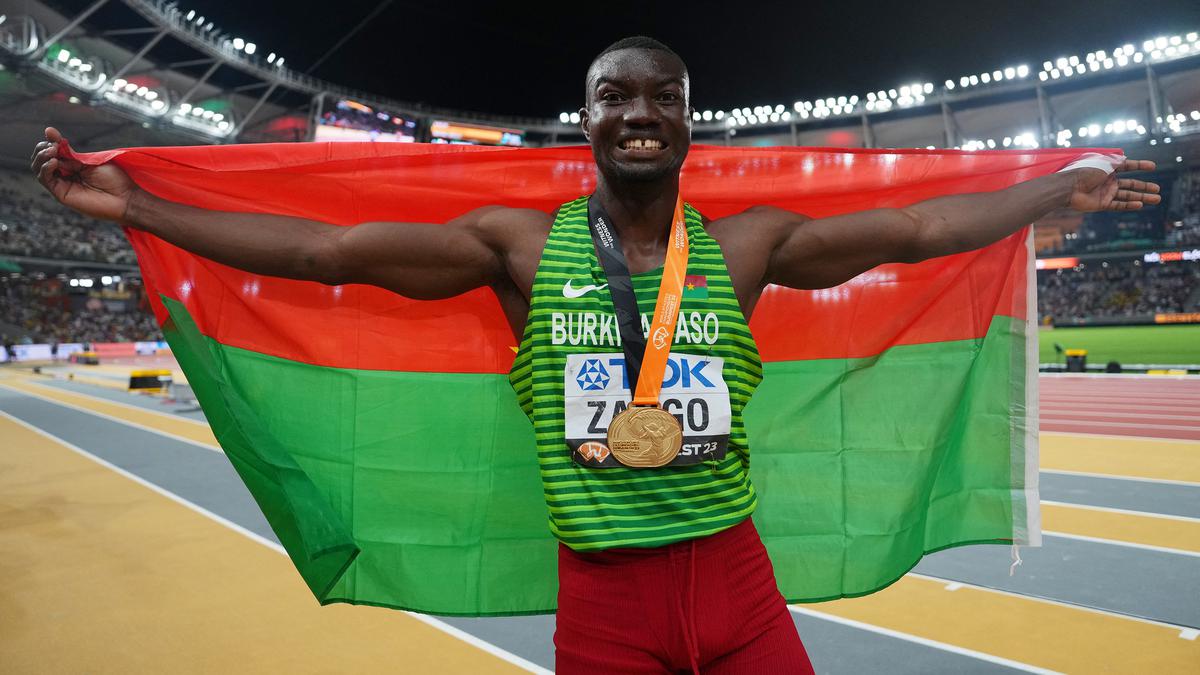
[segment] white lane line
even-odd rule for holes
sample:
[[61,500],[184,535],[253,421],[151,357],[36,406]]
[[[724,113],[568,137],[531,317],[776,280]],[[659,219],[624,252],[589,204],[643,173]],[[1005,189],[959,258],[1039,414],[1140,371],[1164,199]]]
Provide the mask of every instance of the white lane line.
[[141,412],[145,412],[173,420],[179,420],[207,428],[209,426],[206,421],[198,420],[171,413],[138,406],[133,404],[109,399],[102,397],[73,390],[50,386],[35,380],[23,380],[24,383],[48,390],[81,397],[103,403],[110,404]]
[[1164,553],[1200,558],[1200,552],[1144,544],[1112,539],[1093,537],[1082,535],[1047,530],[1043,530],[1043,535],[1047,536],[1077,540],[1108,545],[1112,545]]
[[1156,478],[1141,477],[1122,475],[1065,470],[1058,470],[1042,468],[1041,473],[1118,480],[1123,480],[1190,487],[1200,488],[1200,482],[1196,482]]
[[1179,631],[1182,638],[1186,632],[1194,629],[1190,627],[1117,612],[1100,608],[1056,600],[1039,596],[1028,595],[1012,591],[973,584],[967,582],[951,581],[947,579],[913,572],[904,575],[945,584],[946,590],[957,590],[964,587],[983,592],[1003,595],[1029,601],[1068,608],[1119,619],[1132,621]]
[[788,605],[791,612],[833,622],[899,639],[948,652],[1026,672],[1044,675],[1056,675],[1060,672],[974,650],[886,628],[796,605]]
[[1109,434],[1068,431],[1041,430],[1039,435],[1046,436],[1070,436],[1075,437],[1111,439],[1129,441],[1150,441],[1172,443],[1182,443],[1187,444],[1200,445],[1200,441],[1189,439],[1170,438],[1151,436],[1145,436],[1118,434]]
[[214,452],[224,454],[220,447],[208,444],[138,423],[74,404],[62,401],[43,395],[14,388],[7,385],[0,384],[0,388],[16,394],[38,399],[48,403],[65,407],[95,416],[143,431],[153,433],[169,439],[185,443]]
[[1069,508],[1121,514],[1193,523],[1200,523],[1200,518],[1192,517],[1124,509],[1112,507],[1108,507],[1048,500],[1043,499],[1040,504]]
[[[151,482],[38,427],[0,409],[1,416],[31,431],[51,440],[104,467],[151,490],[156,493],[285,556],[286,552],[281,545]],[[434,618],[410,612],[404,612],[428,625],[432,626],[525,670],[542,675],[549,675],[551,671]]]

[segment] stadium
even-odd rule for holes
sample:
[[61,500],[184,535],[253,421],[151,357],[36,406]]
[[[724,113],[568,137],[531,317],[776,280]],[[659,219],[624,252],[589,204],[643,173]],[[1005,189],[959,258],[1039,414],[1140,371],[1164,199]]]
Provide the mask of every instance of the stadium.
[[[165,332],[145,251],[114,223],[91,219],[60,204],[29,175],[29,152],[50,124],[62,130],[81,153],[116,148],[312,143],[558,149],[586,145],[579,112],[547,109],[542,116],[504,114],[395,99],[315,77],[288,60],[287,45],[255,44],[184,2],[105,0],[86,2],[0,1],[0,104],[8,113],[0,140],[0,434],[0,541],[10,557],[0,613],[0,667],[7,672],[258,671],[550,672],[555,664],[553,616],[454,616],[316,603],[285,554],[289,547],[234,471],[201,384],[189,381]],[[1032,224],[1036,336],[1030,363],[1038,368],[1033,418],[1040,426],[1041,547],[952,547],[928,554],[886,589],[861,597],[789,604],[789,611],[817,672],[1198,672],[1200,646],[1200,23],[1166,34],[1136,35],[1080,53],[1041,52],[983,70],[796,100],[746,101],[691,112],[693,142],[723,151],[810,148],[856,158],[892,148],[979,156],[1088,147],[1113,148],[1158,166],[1136,178],[1161,185],[1161,202],[1131,212],[1055,209]],[[854,282],[804,293],[813,306],[851,296]],[[577,183],[581,163],[558,164]]]

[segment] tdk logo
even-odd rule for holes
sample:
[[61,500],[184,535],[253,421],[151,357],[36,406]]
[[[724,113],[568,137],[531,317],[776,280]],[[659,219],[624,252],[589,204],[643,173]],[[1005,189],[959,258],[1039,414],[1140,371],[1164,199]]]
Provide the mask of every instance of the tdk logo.
[[[665,390],[669,388],[698,389],[714,389],[718,386],[712,381],[712,377],[720,378],[720,373],[705,372],[711,362],[705,358],[687,355],[670,355],[666,366],[662,386]],[[576,375],[576,381],[582,391],[601,391],[607,389],[610,379],[609,370],[619,373],[621,378],[620,391],[628,391],[633,387],[626,372],[624,357],[615,355],[602,361],[595,358],[586,359]]]
[[[587,359],[581,368],[576,378],[578,384],[583,391],[594,391],[606,389],[610,380],[609,373],[599,359]],[[623,367],[623,360],[620,365]]]

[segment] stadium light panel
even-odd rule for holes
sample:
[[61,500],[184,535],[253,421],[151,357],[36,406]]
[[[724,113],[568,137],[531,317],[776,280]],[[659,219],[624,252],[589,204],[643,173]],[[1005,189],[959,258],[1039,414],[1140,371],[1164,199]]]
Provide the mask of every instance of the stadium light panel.
[[1019,78],[1024,78],[1028,76],[1030,69],[1028,65],[1022,64],[1017,67],[1017,74]]
[[578,112],[571,112],[569,116],[570,123],[575,124],[580,123],[580,116]]
[[1089,130],[1086,126],[1084,127],[1080,127],[1077,134],[1081,137],[1087,137],[1089,134]]
[[190,104],[185,102],[180,104],[179,109],[181,113],[186,114],[190,112],[193,106]]
[[1144,60],[1144,56],[1142,52],[1138,52],[1133,55],[1133,59],[1135,63],[1140,63]]
[[849,105],[852,106],[856,105],[859,101],[859,97],[856,95],[854,95],[849,98]]
[[140,86],[134,90],[137,95],[144,97],[149,91],[148,87],[144,86]]
[[58,52],[57,56],[57,60],[60,62],[65,63],[69,61],[71,55],[69,51],[65,49],[63,49]]
[[979,84],[979,77],[976,75],[973,75],[969,76],[969,82],[971,86],[974,86]]
[[1169,43],[1168,37],[1157,37],[1154,41],[1154,46],[1159,49],[1164,49]]
[[1011,145],[1012,141],[1011,137],[1006,136],[1002,139],[1002,143],[1003,147],[1007,148]]
[[242,50],[245,46],[245,41],[241,38],[234,38],[232,42],[234,48],[238,50]]
[[980,75],[980,81],[985,84],[989,83],[991,79],[990,74],[985,72]]
[[987,144],[988,149],[993,149],[996,147],[996,143],[994,139],[987,139],[986,145]]
[[722,110],[718,110],[714,115],[714,116],[716,120],[720,120],[725,116],[725,112]]
[[1060,57],[1055,61],[1055,65],[1060,71],[1066,69],[1069,64],[1068,59],[1064,57]]
[[1090,135],[1093,136],[1097,136],[1100,134],[1101,128],[1098,124],[1090,124],[1087,128]]
[[1077,73],[1080,74],[1085,74],[1087,70],[1087,68],[1082,64],[1080,64],[1075,67]]
[[1164,52],[1167,57],[1174,57],[1177,52],[1176,48],[1173,46],[1168,46]]
[[1192,120],[1196,121],[1200,121],[1200,110],[1192,110],[1189,115]]
[[277,55],[273,52],[272,52],[268,54],[267,60],[268,64],[274,63],[276,56]]
[[[204,24],[205,17],[203,15],[196,18],[196,23],[198,26]],[[211,30],[214,24],[210,22],[207,27],[208,30]]]
[[1080,60],[1077,56],[1073,56],[1069,57],[1068,61],[1069,65],[1073,66],[1077,66],[1080,64]]
[[74,68],[78,67],[82,64],[82,60],[77,57],[71,57],[68,62],[68,66]]
[[[1128,57],[1123,54],[1118,56],[1116,60],[1116,65],[1120,67],[1124,67],[1128,65],[1129,61]],[[1105,62],[1105,68],[1110,68],[1113,66],[1110,66],[1111,60]]]
[[785,110],[781,115],[781,120],[790,122],[792,118],[792,113]]
[[136,91],[139,86],[134,83],[128,83],[123,87],[124,91],[128,93],[132,93]]
[[165,107],[165,103],[160,100],[155,100],[150,103],[152,109],[156,111],[161,110]]
[[1010,79],[1014,79],[1016,76],[1016,69],[1012,67],[1006,67],[1003,72],[1005,78]]
[[276,65],[278,67],[282,67],[285,59],[281,57],[277,60]]
[[713,112],[710,110],[706,110],[700,115],[704,121],[711,121],[713,118]]
[[784,106],[781,104],[777,104],[775,107],[774,112],[778,114],[782,114],[784,110]]
[[228,121],[222,121],[217,124],[218,129],[223,131],[228,129],[230,125]]
[[963,87],[966,87],[970,85],[970,77],[964,76],[960,78],[959,84]]
[[953,90],[955,86],[955,83],[951,80],[946,80],[944,84],[945,88],[948,90]]
[[1163,144],[1168,144],[1172,142],[1172,137],[1168,136],[1163,139]]
[[247,43],[244,50],[247,55],[253,55],[257,48],[255,43]]
[[1043,69],[1048,72],[1049,71],[1054,67],[1053,63],[1050,61],[1045,61],[1043,64]]
[[1191,42],[1195,42],[1200,39],[1200,35],[1196,32],[1189,32],[1186,36],[1187,41]]
[[[1099,71],[1101,64],[1095,61],[1089,62],[1088,69],[1094,72]],[[1110,67],[1112,66],[1107,66]]]
[[112,85],[113,89],[122,89],[125,85],[127,81],[122,78],[118,78],[113,81]]
[[1061,75],[1060,71],[1056,68],[1055,68],[1050,71],[1050,77],[1053,79],[1058,79]]
[[1126,129],[1125,121],[1119,120],[1112,124],[1111,127],[1113,133],[1124,133]]
[[1163,56],[1163,52],[1157,49],[1151,52],[1151,58],[1156,59],[1161,59]]
[[190,10],[187,14],[185,18],[187,21],[191,21],[195,18],[196,14],[196,10]]
[[1147,132],[1146,127],[1142,125],[1138,125],[1136,129],[1136,133],[1139,135],[1143,135]]
[[780,113],[772,112],[769,117],[770,122],[779,122],[781,118]]
[[1157,145],[1157,140],[1152,138],[1151,140],[1150,138],[1149,145],[1153,146],[1156,145]]
[[1169,37],[1169,44],[1174,46],[1178,46],[1182,41],[1181,37],[1177,35]]
[[191,110],[191,115],[198,117],[202,115],[205,111],[203,108],[195,107]]
[[898,98],[898,94],[896,89],[890,89],[889,88],[888,93],[889,98],[894,99]]
[[935,86],[931,83],[926,82],[922,87],[924,94],[931,94]]
[[1039,80],[1041,81],[1045,81],[1047,80],[1049,76],[1048,76],[1047,72],[1043,71],[1039,73]]
[[991,75],[993,80],[998,82],[1003,80],[1004,76],[1003,72],[1000,70],[994,70]]
[[692,116],[693,121],[700,121],[701,117],[699,112],[693,111]]
[[218,113],[213,115],[212,120],[215,122],[219,122],[223,120],[224,118],[223,114]]

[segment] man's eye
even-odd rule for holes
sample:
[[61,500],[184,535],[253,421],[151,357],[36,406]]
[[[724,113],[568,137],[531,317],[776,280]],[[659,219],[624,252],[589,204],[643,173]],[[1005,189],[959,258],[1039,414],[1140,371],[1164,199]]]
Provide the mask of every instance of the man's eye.
[[659,95],[659,101],[670,102],[677,102],[681,99],[678,95],[672,92],[665,92]]
[[608,102],[621,102],[624,98],[622,95],[616,92],[607,92],[601,95],[601,100]]

